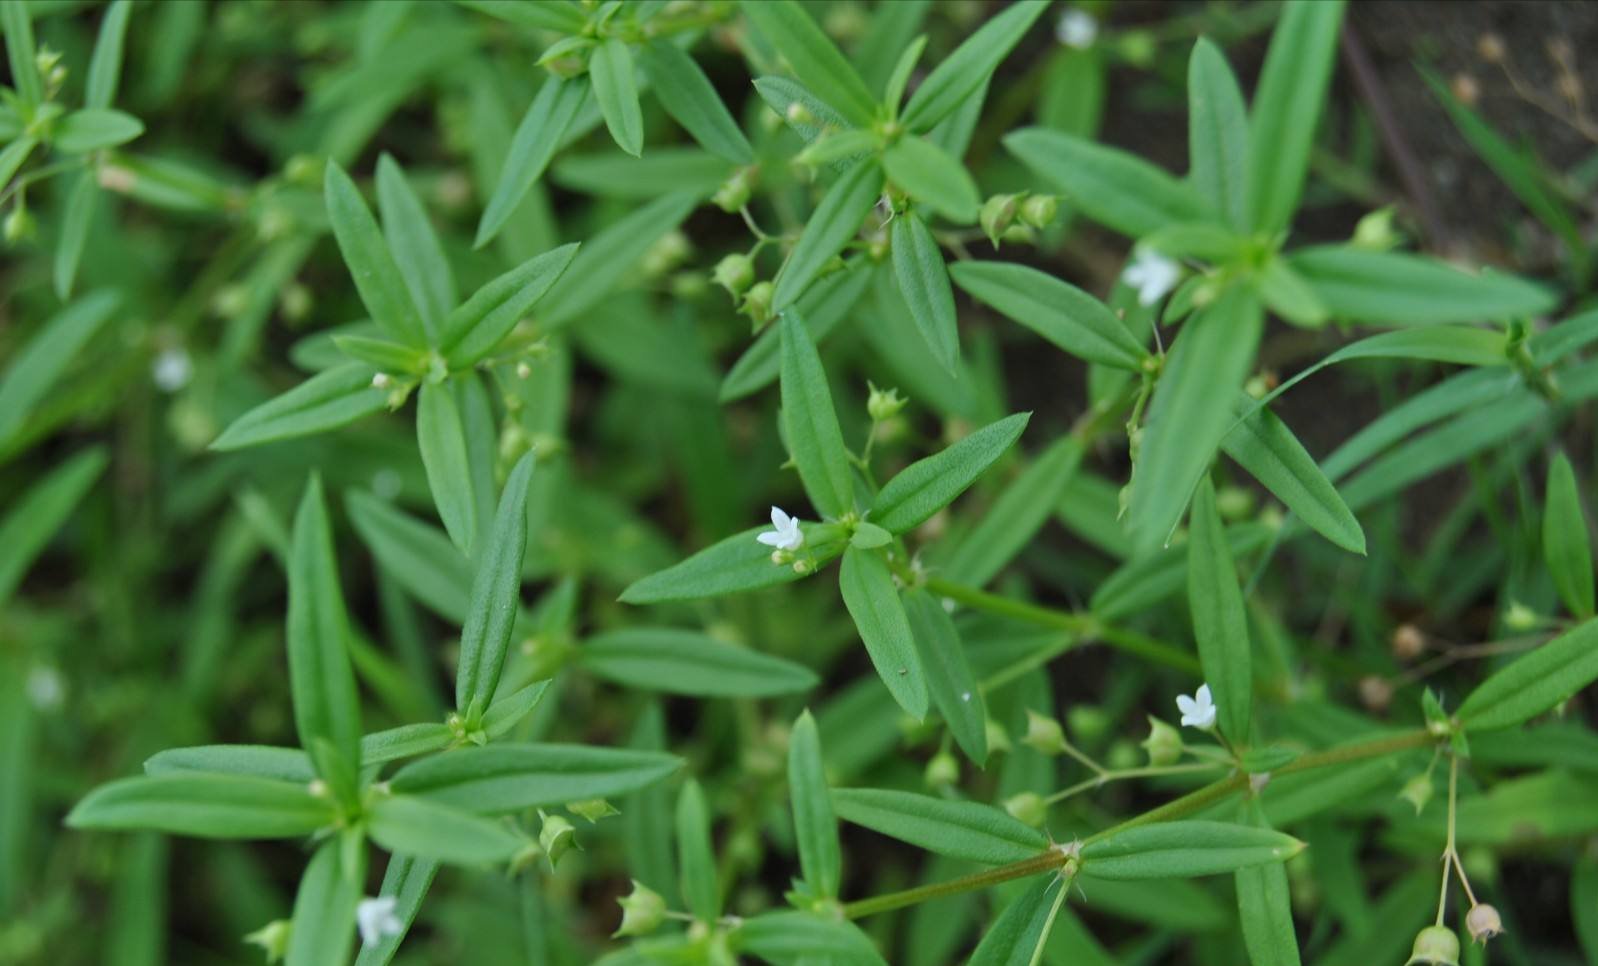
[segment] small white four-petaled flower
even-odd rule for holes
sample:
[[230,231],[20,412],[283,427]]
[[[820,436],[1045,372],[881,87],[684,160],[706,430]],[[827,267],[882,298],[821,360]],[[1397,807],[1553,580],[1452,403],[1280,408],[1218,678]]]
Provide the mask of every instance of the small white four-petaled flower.
[[1137,289],[1139,302],[1142,306],[1149,306],[1158,301],[1175,286],[1180,276],[1181,268],[1177,262],[1149,248],[1139,248],[1133,261],[1123,272],[1122,278],[1125,283]]
[[1073,48],[1084,49],[1092,45],[1098,34],[1098,22],[1093,15],[1083,10],[1073,8],[1063,12],[1056,23],[1056,37],[1059,42]]
[[392,897],[381,897],[377,898],[364,898],[357,904],[356,917],[358,929],[364,945],[375,945],[385,938],[401,935],[404,931],[405,926],[396,913],[396,899]]
[[1210,688],[1205,684],[1200,686],[1194,696],[1177,695],[1176,702],[1181,715],[1180,725],[1194,727],[1204,730],[1211,730],[1216,723],[1217,706],[1213,703]]
[[757,534],[757,540],[761,543],[779,550],[794,551],[802,546],[805,538],[799,527],[799,518],[790,516],[774,505],[771,509],[771,522],[774,529]]

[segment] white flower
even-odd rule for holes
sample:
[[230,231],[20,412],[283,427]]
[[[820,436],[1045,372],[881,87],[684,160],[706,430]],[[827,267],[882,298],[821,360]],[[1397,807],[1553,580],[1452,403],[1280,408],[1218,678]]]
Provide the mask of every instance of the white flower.
[[1181,714],[1180,724],[1206,730],[1213,729],[1216,719],[1217,707],[1212,701],[1211,692],[1207,684],[1200,686],[1194,696],[1177,695],[1176,703]]
[[182,347],[164,349],[153,360],[151,371],[152,379],[160,390],[169,393],[174,393],[184,388],[192,378],[192,364],[190,356]]
[[1122,278],[1125,283],[1137,289],[1140,305],[1147,306],[1156,303],[1175,286],[1180,277],[1182,267],[1175,261],[1149,248],[1139,248],[1132,263],[1123,271]]
[[65,686],[62,676],[54,667],[40,666],[34,668],[28,675],[26,686],[28,697],[38,711],[50,711],[59,707],[63,702],[65,695]]
[[387,937],[400,936],[406,927],[396,914],[396,899],[392,897],[364,898],[357,904],[356,915],[357,925],[364,945],[375,945]]
[[1056,27],[1056,36],[1059,42],[1067,46],[1079,49],[1084,49],[1092,45],[1098,34],[1098,21],[1090,14],[1083,10],[1071,8],[1060,15]]
[[778,507],[772,506],[771,511],[771,522],[774,529],[757,535],[757,540],[761,543],[781,550],[794,551],[804,544],[804,536],[799,527],[799,518],[790,516]]

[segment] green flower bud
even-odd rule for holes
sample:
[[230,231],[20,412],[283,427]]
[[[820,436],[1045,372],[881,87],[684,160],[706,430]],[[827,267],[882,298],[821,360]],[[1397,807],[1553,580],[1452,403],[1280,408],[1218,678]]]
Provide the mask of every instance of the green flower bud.
[[285,180],[307,187],[321,187],[325,172],[325,163],[321,157],[307,154],[294,154],[285,164],[283,173]]
[[1159,719],[1149,715],[1150,733],[1141,746],[1148,752],[1150,766],[1161,767],[1173,764],[1181,758],[1184,745],[1178,729]]
[[985,722],[985,730],[988,748],[990,753],[1009,752],[1012,746],[1009,735],[1005,728],[993,719],[989,718]]
[[1487,941],[1503,932],[1501,917],[1494,907],[1488,904],[1475,904],[1469,911],[1466,918],[1466,927],[1473,941],[1485,945]]
[[1133,30],[1123,35],[1120,42],[1121,55],[1133,65],[1139,67],[1148,67],[1153,61],[1157,48],[1155,39],[1150,32],[1142,30]]
[[929,761],[925,769],[924,778],[927,785],[933,788],[941,788],[955,784],[959,780],[960,770],[957,760],[950,754],[946,752],[940,752]]
[[665,918],[666,907],[664,899],[657,893],[633,879],[631,894],[618,900],[623,912],[622,922],[612,937],[647,935],[659,927]]
[[1397,797],[1411,804],[1414,808],[1417,816],[1421,813],[1433,794],[1433,784],[1429,773],[1422,773],[1414,776],[1405,783]]
[[735,299],[746,291],[754,283],[755,277],[754,263],[746,254],[734,253],[726,256],[719,261],[713,270],[712,279],[714,283],[726,289]]
[[1110,770],[1117,771],[1128,770],[1139,766],[1141,762],[1141,757],[1134,743],[1126,739],[1118,739],[1110,745],[1105,758],[1105,763]]
[[1003,804],[1006,811],[1014,818],[1032,827],[1041,827],[1047,816],[1047,805],[1041,796],[1032,792],[1022,792],[1005,800]]
[[750,201],[756,170],[752,165],[739,169],[727,178],[714,194],[712,201],[725,212],[736,213]]
[[1393,225],[1395,208],[1388,206],[1363,216],[1357,224],[1351,242],[1353,247],[1376,251],[1387,251],[1397,246],[1403,240]]
[[1458,938],[1452,930],[1442,925],[1433,925],[1422,930],[1417,934],[1412,947],[1412,955],[1404,966],[1416,966],[1421,963],[1427,966],[1457,966],[1460,949]]
[[29,210],[21,204],[17,204],[7,216],[4,222],[3,233],[5,242],[9,245],[14,245],[34,237],[37,226],[36,221]]
[[1058,197],[1051,195],[1032,195],[1022,203],[1019,213],[1019,218],[1025,225],[1038,229],[1046,228],[1054,221],[1058,213]]
[[1541,622],[1540,616],[1528,607],[1518,601],[1512,603],[1502,619],[1507,630],[1515,632],[1523,632],[1532,630],[1539,626]]
[[261,928],[243,937],[244,942],[261,947],[265,952],[267,964],[274,963],[283,959],[286,955],[291,935],[292,924],[290,920],[274,920]]
[[867,406],[868,414],[873,422],[884,422],[898,415],[907,404],[907,400],[899,396],[895,387],[884,391],[868,382],[869,392]]
[[1071,707],[1067,715],[1067,722],[1071,734],[1079,743],[1095,743],[1107,734],[1111,723],[1109,717],[1103,709],[1097,706],[1084,704]]
[[1020,740],[1025,744],[1047,755],[1057,755],[1063,753],[1067,747],[1062,728],[1057,720],[1037,713],[1029,709],[1027,713],[1027,734]]
[[567,803],[566,808],[592,824],[603,818],[621,814],[619,810],[606,800],[602,798]]
[[662,276],[683,262],[692,253],[692,244],[684,233],[679,230],[674,230],[669,232],[654,243],[646,253],[641,262],[641,267],[646,276],[653,278]]
[[738,311],[749,317],[757,330],[770,322],[773,317],[772,306],[774,299],[774,285],[768,281],[762,281],[755,284],[746,292]]
[[548,856],[551,868],[555,867],[561,857],[575,845],[575,828],[569,820],[559,815],[544,815],[539,837],[539,844],[543,852]]
[[984,233],[995,247],[999,247],[1000,239],[1013,223],[1020,203],[1025,196],[1021,193],[993,195],[983,205],[979,214],[979,223]]
[[1255,497],[1251,491],[1238,487],[1226,487],[1217,492],[1216,501],[1218,513],[1224,521],[1235,522],[1247,518],[1253,511],[1255,504]]
[[799,126],[813,126],[817,124],[817,119],[813,112],[801,102],[795,101],[788,105],[785,111],[784,118],[790,125]]

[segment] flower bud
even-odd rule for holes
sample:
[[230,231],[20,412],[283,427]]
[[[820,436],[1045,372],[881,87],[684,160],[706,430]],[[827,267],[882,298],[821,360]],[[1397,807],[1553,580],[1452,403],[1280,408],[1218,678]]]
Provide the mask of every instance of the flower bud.
[[754,283],[755,273],[753,261],[746,254],[735,253],[727,255],[718,262],[713,271],[712,279],[714,283],[724,288],[735,299],[742,294]]
[[1057,755],[1063,753],[1067,747],[1062,728],[1057,720],[1037,713],[1029,709],[1027,713],[1027,733],[1020,741],[1046,755]]
[[1109,717],[1101,707],[1083,704],[1074,706],[1068,711],[1067,720],[1071,734],[1078,741],[1084,743],[1092,743],[1097,741],[1107,733],[1110,727]]
[[1412,804],[1418,817],[1433,795],[1433,785],[1429,773],[1421,773],[1408,780],[1399,792],[1397,797]]
[[924,775],[924,780],[929,787],[936,788],[941,788],[955,784],[959,779],[959,765],[954,756],[946,752],[939,752],[927,764]]
[[1415,966],[1420,963],[1429,966],[1456,966],[1460,948],[1459,940],[1452,930],[1442,925],[1433,925],[1422,930],[1417,934],[1412,947],[1412,955],[1404,966]]
[[813,126],[817,123],[817,119],[813,112],[805,105],[797,100],[789,104],[784,113],[785,120],[791,125],[798,126]]
[[1499,63],[1505,57],[1505,46],[1501,37],[1494,33],[1485,33],[1478,40],[1477,48],[1479,56],[1485,61],[1492,63]]
[[1042,229],[1052,224],[1058,213],[1058,198],[1052,195],[1032,195],[1022,203],[1019,213],[1019,217],[1022,223],[1033,228]]
[[544,815],[539,837],[539,846],[548,857],[552,870],[561,857],[575,845],[575,828],[569,820],[559,815]]
[[749,288],[739,308],[739,312],[748,316],[757,330],[770,322],[773,317],[772,306],[774,299],[774,285],[768,281],[760,281]]
[[1536,628],[1542,621],[1535,611],[1518,602],[1513,602],[1502,619],[1507,630],[1515,632],[1525,632]]
[[756,170],[752,165],[739,169],[727,178],[714,194],[712,201],[725,212],[736,213],[746,205],[750,199]]
[[1013,223],[1021,200],[1025,196],[1021,194],[1002,194],[989,197],[980,210],[979,225],[995,247],[999,246],[1000,238]]
[[1407,662],[1415,660],[1422,655],[1426,647],[1426,637],[1414,624],[1404,623],[1395,628],[1390,641],[1393,656],[1400,661]]
[[1012,746],[1009,735],[1005,728],[990,717],[985,723],[985,730],[988,748],[990,753],[1009,752]]
[[1040,827],[1047,817],[1047,805],[1041,796],[1032,792],[1022,792],[1005,800],[1003,804],[1006,811],[1014,818],[1032,827]]
[[1255,501],[1252,491],[1239,487],[1228,486],[1221,489],[1216,495],[1216,505],[1218,513],[1224,521],[1235,522],[1245,519],[1253,512]]
[[565,808],[592,824],[603,818],[621,814],[619,810],[606,800],[602,798],[598,798],[568,803]]
[[1390,682],[1378,675],[1373,674],[1362,677],[1358,683],[1358,692],[1362,702],[1369,710],[1379,713],[1385,711],[1390,704],[1393,696],[1393,687]]
[[1151,730],[1149,735],[1141,745],[1148,752],[1150,766],[1161,767],[1173,764],[1179,760],[1183,751],[1184,743],[1177,728],[1151,715],[1148,719]]
[[896,388],[882,390],[868,383],[870,391],[867,403],[868,414],[873,422],[884,422],[898,415],[908,401],[899,396]]
[[281,919],[270,922],[261,928],[243,937],[244,942],[261,947],[265,952],[267,963],[276,963],[286,956],[290,939],[292,923],[288,920]]
[[679,230],[674,230],[669,232],[654,243],[646,253],[641,261],[641,268],[645,275],[652,278],[662,276],[683,262],[692,253],[692,246],[686,235]]
[[9,245],[14,245],[25,240],[31,239],[36,233],[36,221],[29,210],[19,203],[5,219],[3,233],[5,242]]
[[1485,944],[1490,939],[1504,932],[1500,916],[1494,906],[1487,904],[1475,904],[1468,912],[1466,918],[1466,927],[1473,941]]
[[1387,251],[1397,246],[1401,239],[1393,225],[1395,210],[1389,206],[1364,215],[1357,224],[1351,240],[1352,247],[1376,251]]
[[665,918],[666,907],[663,897],[638,881],[632,880],[633,890],[629,895],[618,900],[623,912],[622,922],[612,937],[647,935],[659,927]]

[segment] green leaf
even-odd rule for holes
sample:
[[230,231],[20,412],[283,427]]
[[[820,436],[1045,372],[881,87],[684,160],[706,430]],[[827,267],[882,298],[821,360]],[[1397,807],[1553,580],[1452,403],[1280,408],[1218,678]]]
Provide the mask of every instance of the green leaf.
[[389,339],[339,332],[335,332],[329,337],[340,352],[354,360],[364,363],[386,374],[424,374],[430,367],[431,355],[426,350],[406,345]]
[[438,870],[438,862],[397,854],[389,858],[379,892],[379,897],[396,899],[394,914],[406,927],[397,934],[385,934],[376,944],[363,943],[355,961],[355,966],[387,966],[394,956],[418,913]]
[[349,949],[356,927],[356,910],[363,891],[365,852],[362,848],[348,849],[343,838],[330,838],[317,849],[303,875],[294,901],[292,927],[284,966],[340,966],[348,960]]
[[499,744],[481,747],[466,747],[413,762],[398,770],[390,781],[393,792],[418,796],[478,813],[505,813],[527,808],[555,806],[588,799],[617,797],[655,783],[680,768],[681,760],[666,754],[612,748],[554,744]]
[[[1300,958],[1291,906],[1287,873],[1284,864],[1272,862],[1238,869],[1234,874],[1240,920],[1246,948],[1254,966],[1300,966]],[[1271,828],[1256,798],[1251,797],[1244,803],[1244,820],[1255,828]]]
[[545,30],[565,34],[578,34],[583,30],[587,17],[582,7],[569,0],[541,0],[535,3],[529,3],[524,0],[454,0],[457,4],[504,20],[515,25],[536,30]]
[[1299,201],[1319,119],[1329,85],[1343,8],[1342,0],[1292,0],[1284,5],[1270,44],[1255,95],[1249,122],[1248,211],[1251,228],[1271,235],[1289,226]]
[[472,584],[470,605],[462,631],[456,688],[456,707],[473,725],[493,701],[518,613],[523,560],[527,541],[527,506],[529,486],[535,463],[535,453],[529,452],[518,461],[506,484]]
[[1580,491],[1568,456],[1560,452],[1550,466],[1547,480],[1542,532],[1544,559],[1561,598],[1573,614],[1584,619],[1594,615],[1594,576],[1588,529],[1581,504]]
[[880,552],[859,550],[852,547],[844,552],[840,575],[840,587],[844,601],[875,668],[895,700],[911,715],[919,720],[925,716],[928,704],[927,683],[905,612],[886,561]]
[[1469,731],[1488,730],[1516,725],[1548,710],[1566,700],[1598,678],[1598,620],[1589,620],[1513,661],[1490,676],[1472,692],[1459,707],[1456,716]]
[[367,829],[373,840],[392,852],[437,861],[465,865],[490,865],[508,861],[528,844],[525,840],[511,831],[503,822],[490,820],[424,799],[405,795],[391,795],[378,798],[367,814]]
[[1252,688],[1251,655],[1246,611],[1234,564],[1215,503],[1215,489],[1207,477],[1202,479],[1193,497],[1190,518],[1188,580],[1188,598],[1204,679],[1214,692],[1220,729],[1234,747],[1248,744]]
[[451,389],[448,384],[424,382],[419,393],[417,416],[417,439],[421,457],[436,507],[451,539],[462,553],[470,554],[477,536],[478,524],[462,419]]
[[1350,321],[1400,325],[1422,325],[1489,320],[1539,314],[1554,310],[1558,301],[1552,292],[1541,286],[1501,272],[1467,273],[1432,259],[1403,253],[1368,251],[1339,244],[1304,248],[1289,257],[1289,265],[1305,279],[1333,317]]
[[790,735],[788,761],[789,793],[794,817],[795,837],[803,879],[817,895],[827,898],[837,898],[841,877],[841,856],[837,823],[823,761],[820,739],[814,718],[807,709],[797,719]]
[[949,504],[968,488],[1016,442],[1030,419],[1030,413],[1017,413],[982,428],[936,454],[911,464],[889,481],[878,494],[869,515],[872,522],[896,534],[903,533],[915,527]]
[[593,197],[652,201],[665,191],[691,191],[698,197],[709,197],[737,170],[734,165],[698,147],[666,146],[652,148],[649,155],[637,158],[615,150],[580,155],[568,153],[556,161],[551,171],[552,180],[561,187]]
[[600,678],[639,690],[705,697],[765,697],[808,690],[818,683],[814,673],[802,665],[745,647],[726,643],[701,632],[671,628],[627,628],[600,633],[587,639],[575,656],[578,664]]
[[1234,402],[1233,413],[1243,418],[1222,440],[1222,450],[1258,480],[1307,524],[1334,544],[1355,553],[1365,554],[1365,538],[1361,526],[1332,483],[1283,421],[1268,409],[1254,410],[1253,399],[1240,392]]
[[54,288],[58,298],[65,300],[70,297],[82,254],[94,216],[100,191],[93,171],[83,171],[74,181],[63,217],[53,265]]
[[226,451],[323,432],[343,426],[386,408],[388,393],[373,386],[374,369],[366,363],[353,362],[317,374],[294,388],[248,411],[233,422],[211,445],[212,450]]
[[167,749],[153,755],[144,762],[144,772],[151,776],[194,773],[267,779],[304,785],[315,779],[316,775],[308,755],[300,749],[274,746],[225,744],[195,746]]
[[8,186],[12,177],[39,143],[34,136],[22,136],[13,141],[0,150],[0,186]]
[[[352,772],[359,767],[361,734],[359,703],[346,642],[349,630],[320,479],[313,474],[296,513],[287,570],[289,595],[286,629],[291,688],[296,728],[303,747],[317,759],[317,741],[327,741],[340,761],[338,767]],[[340,776],[323,771],[325,762],[317,760],[319,774],[337,788]]]
[[901,103],[914,70],[923,54],[927,40],[925,34],[915,38],[904,48],[885,82],[882,102],[891,112],[896,111]]
[[548,165],[582,107],[588,100],[589,82],[586,77],[563,79],[551,76],[545,80],[516,130],[502,170],[481,218],[473,246],[481,249],[502,230]]
[[1246,230],[1248,226],[1247,200],[1248,176],[1248,120],[1244,100],[1237,81],[1220,49],[1207,38],[1201,37],[1194,46],[1189,62],[1188,77],[1190,174],[1196,188],[1235,230]]
[[1019,896],[1012,900],[987,931],[968,961],[967,966],[1035,966],[1043,957],[1042,949],[1048,938],[1055,918],[1064,901],[1069,884],[1056,875],[1049,875],[1037,879]]
[[106,289],[88,294],[67,306],[44,322],[24,346],[15,352],[0,381],[0,452],[7,450],[28,425],[28,418],[34,407],[45,398],[55,383],[110,318],[121,302],[119,295]]
[[1291,267],[1283,257],[1271,256],[1256,277],[1257,289],[1262,299],[1269,308],[1291,324],[1309,328],[1318,328],[1328,321],[1329,312],[1319,295],[1306,279]]
[[691,56],[671,42],[654,40],[639,49],[642,64],[662,105],[670,115],[680,123],[698,143],[717,156],[738,165],[753,164],[754,157],[752,148],[703,71]]
[[1135,155],[1063,133],[1039,128],[1028,128],[1006,135],[1003,143],[1019,159],[1070,199],[1071,204],[1092,218],[1131,238],[1142,238],[1167,225],[1215,220],[1216,215],[1190,186]]
[[541,303],[540,310],[541,327],[546,333],[582,318],[600,302],[614,295],[621,281],[637,267],[651,247],[679,225],[698,204],[703,196],[691,191],[675,191],[661,196],[618,219],[587,240]]
[[741,0],[739,7],[744,15],[788,63],[799,80],[856,126],[868,125],[874,118],[878,107],[875,100],[854,68],[800,4],[791,0]]
[[683,896],[690,912],[699,920],[713,923],[720,914],[722,906],[711,836],[710,817],[701,787],[696,780],[689,779],[680,791],[675,814],[675,824]]
[[132,8],[132,0],[114,0],[103,17],[89,66],[85,86],[85,106],[89,108],[109,108],[114,101],[122,63],[126,31]]
[[1024,0],[1013,4],[986,22],[934,69],[918,87],[902,114],[902,123],[913,131],[924,132],[955,111],[970,94],[987,83],[999,65],[1048,6],[1047,0]]
[[807,495],[820,513],[834,519],[854,510],[854,487],[849,454],[843,441],[826,376],[818,353],[797,311],[788,311],[781,317],[781,387],[782,415],[786,428],[785,438]]
[[441,530],[402,512],[389,503],[365,492],[351,491],[345,497],[350,520],[385,571],[421,603],[453,624],[463,624],[469,608],[473,572],[470,564]]
[[891,230],[893,263],[900,291],[929,347],[946,370],[953,374],[957,374],[960,349],[955,307],[945,263],[937,243],[923,221],[912,212],[895,217]]
[[[855,258],[841,271],[829,274],[812,285],[796,305],[813,343],[819,345],[857,304],[873,278],[872,264],[865,258]],[[780,326],[767,326],[727,373],[718,396],[718,401],[724,404],[751,395],[777,379],[780,372]]]
[[623,151],[635,156],[641,155],[643,143],[643,124],[632,55],[628,45],[619,38],[611,37],[596,45],[589,62],[589,76],[600,109],[612,138]]
[[905,136],[888,148],[883,157],[883,165],[890,180],[914,200],[957,224],[970,224],[975,222],[981,201],[976,184],[960,161],[924,138]]
[[[782,77],[759,77],[753,82],[758,94],[779,117],[807,143],[812,143],[823,135],[851,129],[853,125],[841,114],[798,81]],[[800,105],[804,110],[790,113],[795,104]]]
[[[1141,612],[1185,589],[1187,554],[1185,546],[1164,547],[1151,554],[1133,558],[1100,583],[1091,600],[1091,611],[1107,620],[1120,620]],[[1276,534],[1274,528],[1254,521],[1228,527],[1227,538],[1229,550],[1235,558],[1251,553],[1267,545]],[[1195,661],[1193,668],[1196,675],[1199,670]]]
[[[791,567],[772,563],[771,548],[757,541],[758,534],[770,528],[756,527],[731,536],[664,570],[640,579],[628,587],[619,598],[623,602],[637,605],[722,596],[794,582],[805,576]],[[812,572],[842,552],[842,543],[822,544],[815,536],[821,529],[813,524],[802,524],[801,528],[814,561]]]
[[0,518],[0,611],[4,611],[11,596],[34,562],[104,472],[110,458],[104,446],[92,446],[74,454],[46,472],[18,495],[9,498],[4,516]]
[[1017,862],[1036,857],[1050,846],[1046,835],[1000,810],[980,803],[942,799],[913,793],[875,789],[834,789],[833,802],[840,818],[938,854],[993,865]]
[[452,369],[465,369],[493,352],[527,315],[529,311],[559,280],[573,262],[579,248],[578,243],[571,243],[530,259],[484,285],[467,300],[449,313],[441,328],[440,347]]
[[385,238],[415,306],[420,309],[421,320],[430,342],[435,340],[446,316],[456,307],[458,296],[451,268],[425,208],[415,193],[397,162],[386,152],[379,156],[376,179],[379,206]]
[[1083,444],[1078,436],[1067,434],[1056,439],[1035,461],[1007,483],[994,501],[967,531],[963,533],[954,549],[941,565],[941,571],[950,581],[975,586],[986,585],[1027,546],[1045,523],[1075,477],[1083,455]]
[[923,589],[917,588],[903,594],[903,602],[925,674],[932,701],[966,755],[979,766],[985,765],[988,753],[986,705],[979,683],[971,669],[959,634],[952,620],[939,601]]
[[1135,542],[1145,553],[1165,544],[1177,524],[1199,478],[1210,463],[1232,420],[1231,402],[1253,364],[1264,320],[1258,298],[1245,288],[1233,286],[1184,323],[1158,380],[1134,470],[1128,517]]
[[375,220],[352,180],[337,163],[329,161],[326,169],[325,198],[328,215],[336,240],[363,303],[374,321],[398,341],[419,346],[427,344],[426,330],[398,266]]
[[65,820],[70,827],[80,829],[145,829],[181,835],[221,839],[296,838],[332,825],[338,816],[330,799],[312,795],[305,784],[234,775],[174,773],[122,779],[99,787],[77,804]]
[[40,104],[43,99],[41,78],[35,64],[36,50],[28,4],[24,3],[0,3],[0,27],[4,30],[12,84],[23,106],[30,109]]
[[1157,879],[1221,874],[1256,865],[1284,862],[1302,850],[1305,844],[1280,832],[1230,823],[1201,820],[1184,820],[1145,825],[1120,831],[1082,847],[1082,872],[1104,879]]
[[1033,331],[1066,352],[1093,363],[1139,372],[1149,353],[1107,306],[1082,290],[1029,266],[997,261],[963,261],[949,267],[955,283],[973,297]]
[[829,263],[855,235],[880,198],[883,188],[883,171],[874,159],[866,159],[855,163],[829,188],[802,231],[799,239],[777,276],[773,307],[780,313],[801,297]]
[[868,936],[847,920],[812,912],[790,910],[766,913],[741,921],[731,936],[736,947],[777,966],[807,966],[814,963],[827,963],[839,966],[887,966]]

